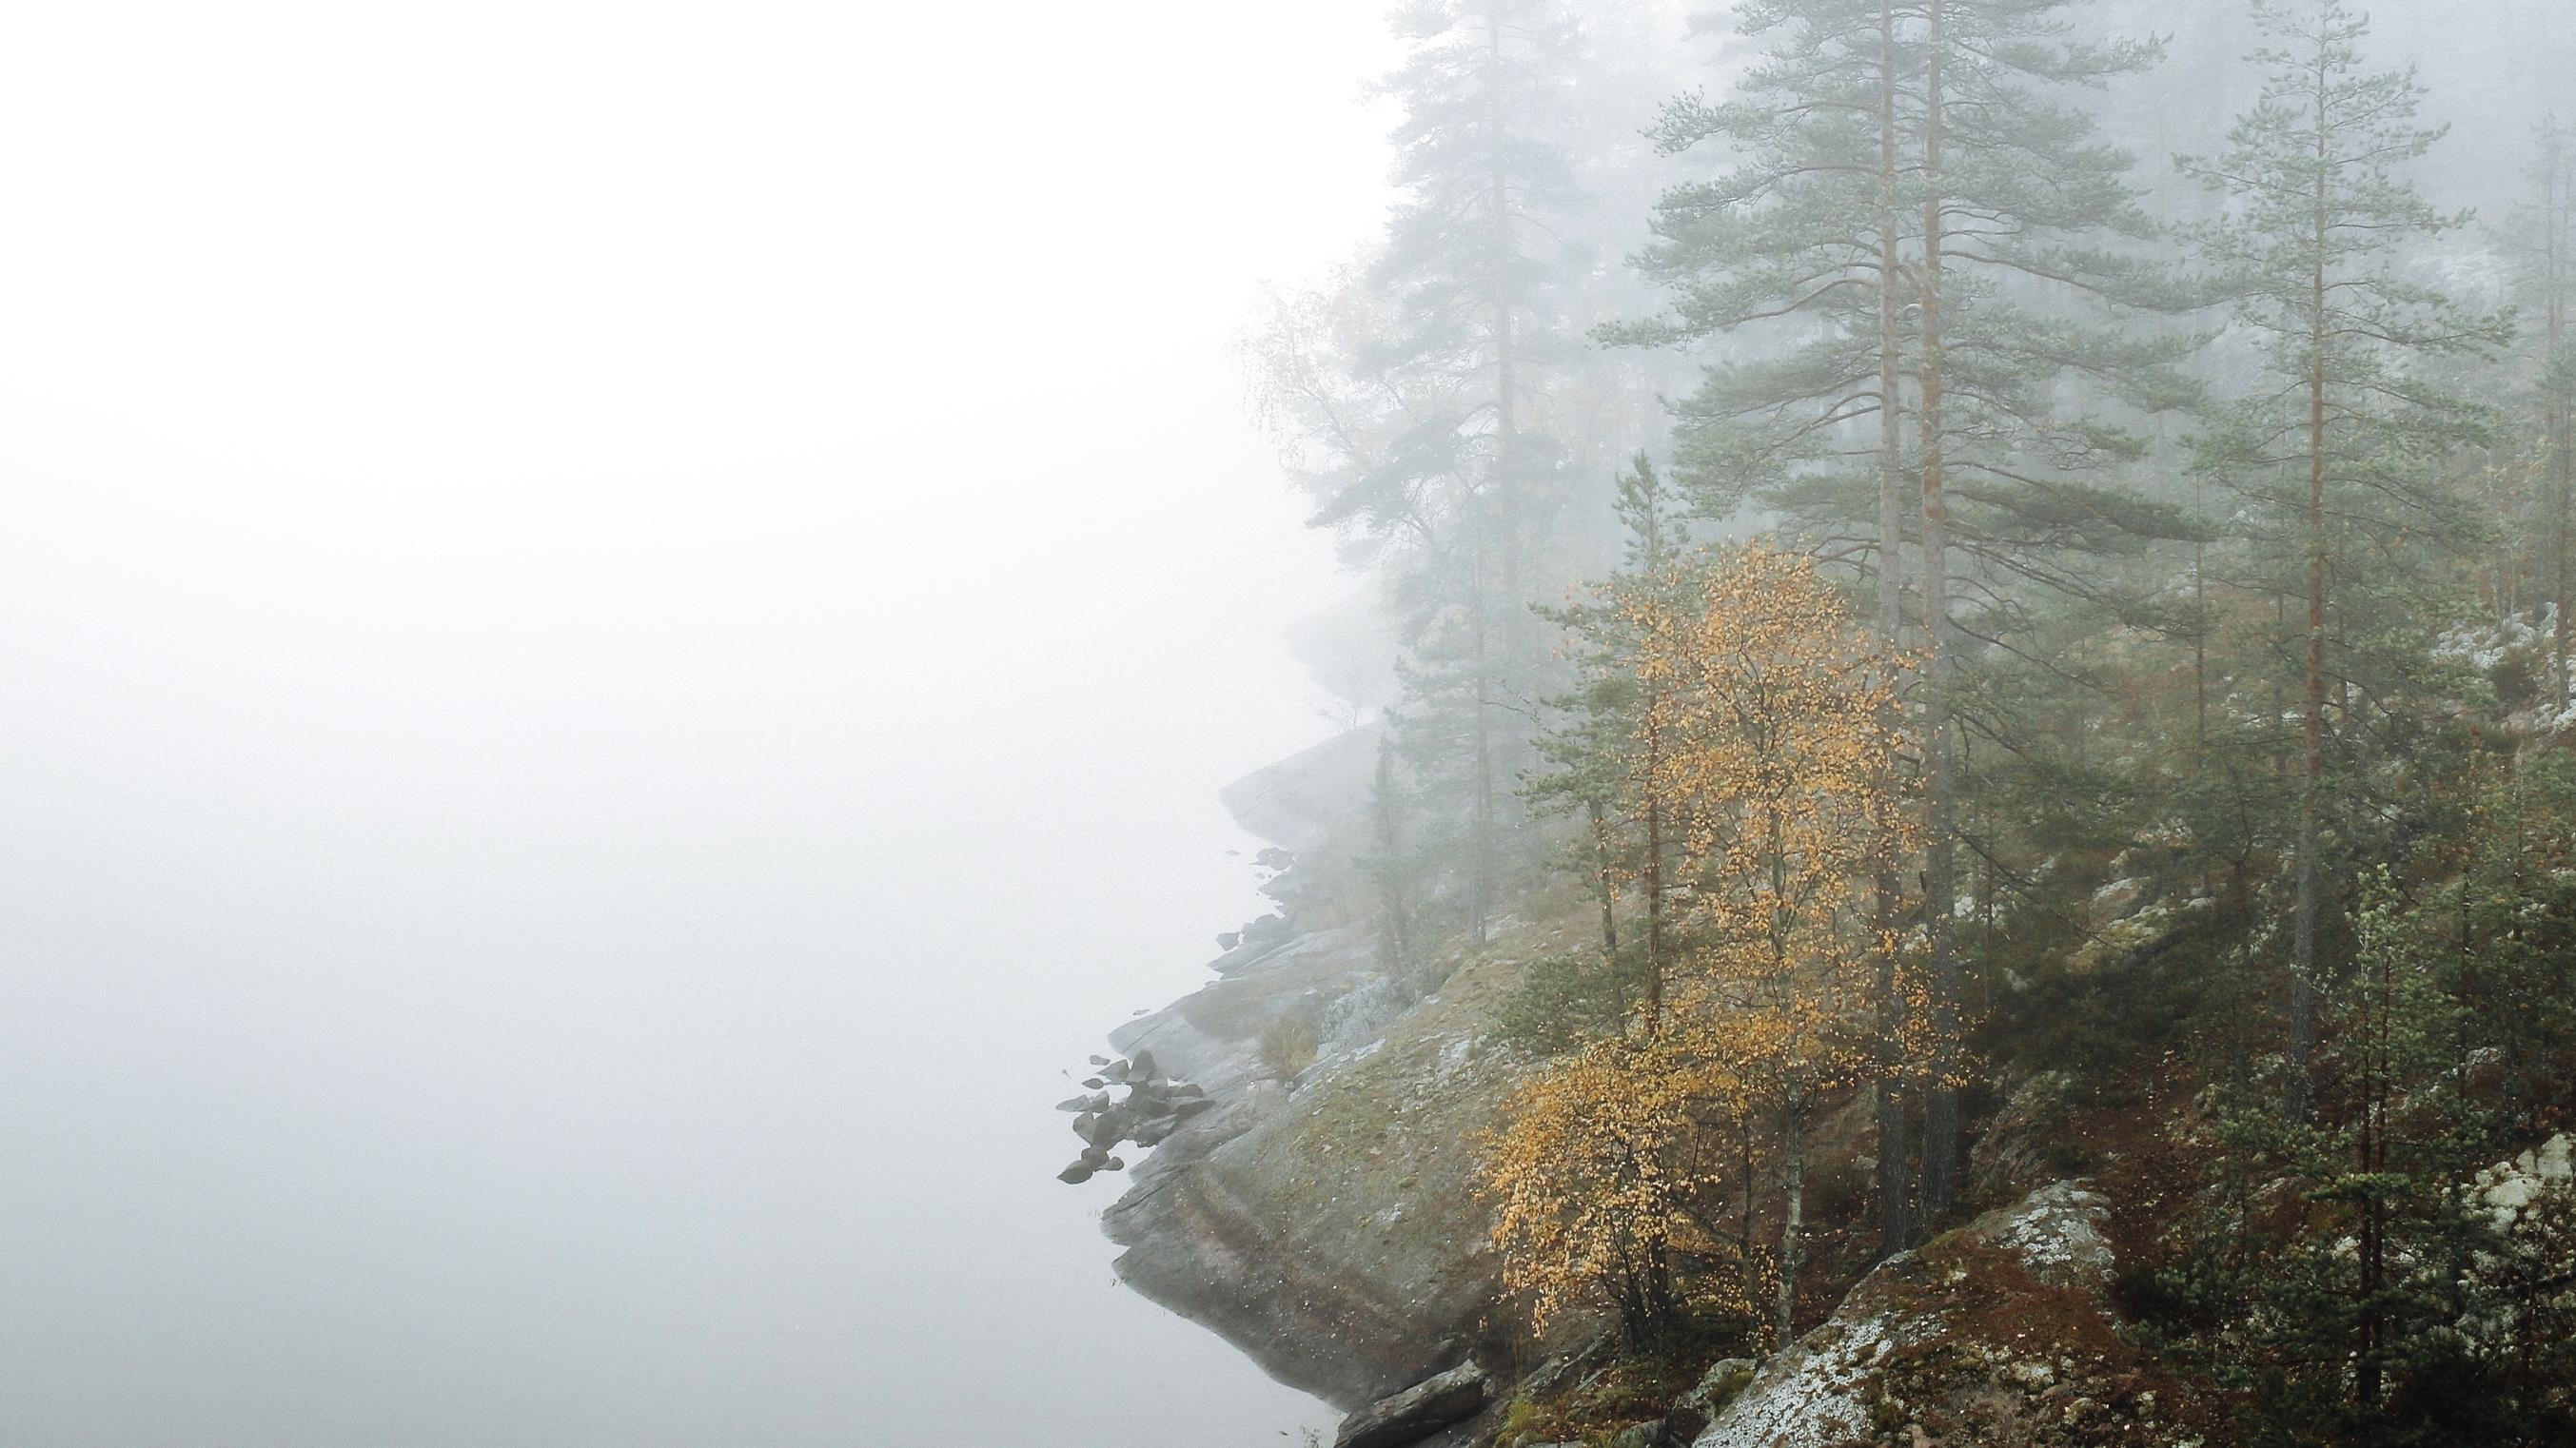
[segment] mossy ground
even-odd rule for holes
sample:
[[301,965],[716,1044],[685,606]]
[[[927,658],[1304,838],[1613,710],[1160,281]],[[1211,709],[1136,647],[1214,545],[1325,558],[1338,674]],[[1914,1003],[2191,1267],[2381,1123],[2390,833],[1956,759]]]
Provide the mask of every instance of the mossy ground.
[[1742,1352],[1744,1344],[1738,1325],[1714,1322],[1686,1324],[1663,1343],[1622,1353],[1591,1374],[1584,1375],[1544,1399],[1524,1395],[1514,1400],[1494,1441],[1497,1448],[1525,1448],[1529,1445],[1562,1443],[1607,1444],[1617,1434],[1639,1423],[1663,1419],[1673,1403],[1697,1386],[1713,1361]]

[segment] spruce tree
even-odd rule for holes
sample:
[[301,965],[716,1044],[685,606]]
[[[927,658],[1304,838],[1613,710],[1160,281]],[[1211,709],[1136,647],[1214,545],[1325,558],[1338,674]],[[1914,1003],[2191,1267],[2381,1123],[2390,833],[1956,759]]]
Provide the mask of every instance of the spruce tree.
[[[2566,1186],[2516,1209],[2499,1207],[2484,1194],[2489,1165],[2515,1154],[2517,1094],[2510,1059],[2542,1036],[2496,1015],[2539,967],[2550,983],[2541,999],[2553,1031],[2565,1030],[2565,955],[2547,964],[2530,936],[2564,936],[2571,893],[2565,881],[2528,869],[2526,827],[2550,817],[2548,854],[2564,853],[2559,780],[2532,789],[2513,782],[2481,786],[2479,806],[2452,822],[2471,857],[2459,879],[2411,900],[2399,872],[2381,868],[2360,889],[2352,970],[2319,988],[2321,1032],[2309,1119],[2291,1122],[2264,1100],[2241,1102],[2227,1117],[2227,1149],[2284,1187],[2268,1220],[2246,1222],[2247,1271],[2222,1344],[2222,1375],[2253,1391],[2259,1442],[2306,1445],[2537,1444],[2562,1442],[2576,1420],[2568,1395]],[[2487,1040],[2511,1040],[2502,1081]]]

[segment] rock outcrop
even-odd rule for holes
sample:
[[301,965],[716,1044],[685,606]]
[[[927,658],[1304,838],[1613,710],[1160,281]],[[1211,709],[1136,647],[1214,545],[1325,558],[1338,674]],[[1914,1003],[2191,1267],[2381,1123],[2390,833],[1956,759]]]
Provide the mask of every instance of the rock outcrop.
[[2115,1258],[2104,1232],[2108,1203],[2080,1183],[2058,1182],[1870,1272],[1827,1322],[1770,1359],[1695,1439],[1696,1448],[1836,1448],[1855,1443],[1967,1446],[2008,1442],[2038,1448],[2182,1441],[2163,1430],[2176,1389],[2156,1381],[2116,1335],[2109,1301]]
[[[1554,927],[1502,921],[1489,948],[1423,996],[1423,982],[1390,980],[1380,971],[1374,931],[1294,906],[1297,928],[1275,941],[1239,940],[1206,988],[1113,1034],[1120,1052],[1149,1051],[1165,1071],[1204,1087],[1215,1106],[1186,1123],[1134,1171],[1131,1189],[1103,1215],[1122,1279],[1151,1299],[1221,1334],[1279,1379],[1347,1410],[1402,1390],[1467,1357],[1507,1361],[1488,1211],[1476,1193],[1477,1139],[1497,1124],[1520,1067],[1475,1047],[1496,1002],[1534,954],[1571,948]],[[1374,759],[1375,741],[1355,735],[1257,775],[1225,794],[1247,827],[1298,845],[1296,865],[1266,889],[1286,904],[1347,861],[1349,846],[1330,837],[1325,821],[1352,821],[1353,770]],[[1312,1062],[1265,1060],[1264,1035],[1292,1019],[1311,1025]]]
[[1304,857],[1327,849],[1336,832],[1364,818],[1384,726],[1373,724],[1346,731],[1233,783],[1220,792],[1220,801],[1245,829],[1275,846]]
[[[1277,1378],[1351,1411],[1343,1448],[1416,1443],[1456,1448],[1493,1443],[1518,1404],[1552,1399],[1546,1368],[1504,1393],[1459,1363],[1527,1361],[1499,1312],[1499,1274],[1476,1176],[1482,1136],[1497,1127],[1525,1064],[1479,1044],[1526,961],[1590,944],[1588,919],[1498,921],[1492,940],[1444,977],[1392,979],[1380,969],[1375,932],[1343,917],[1321,881],[1350,866],[1354,792],[1376,746],[1363,731],[1256,776],[1226,794],[1247,825],[1299,851],[1267,889],[1283,906],[1276,922],[1232,939],[1216,980],[1184,1000],[1117,1030],[1114,1044],[1204,1088],[1214,1104],[1183,1124],[1135,1170],[1130,1190],[1103,1215],[1122,1279],[1153,1300],[1220,1333]],[[1640,1446],[1713,1448],[1948,1448],[2007,1442],[2034,1448],[2189,1442],[2196,1404],[2114,1332],[2108,1202],[2086,1185],[2056,1180],[1956,1231],[1871,1269],[1825,1324],[1759,1366],[1731,1359],[1650,1423],[1629,1413],[1619,1430]],[[2088,1169],[2054,1149],[2071,1106],[2053,1078],[2020,1091],[1979,1155],[1977,1181],[1995,1191],[2023,1191],[2045,1172]],[[2529,1176],[2557,1165],[2535,1154]]]
[[2493,1216],[2497,1229],[2511,1234],[2520,1224],[2525,1214],[2546,1191],[2576,1181],[2576,1139],[2561,1132],[2533,1150],[2483,1171],[2472,1184],[2472,1190]]
[[1120,1039],[1122,1046],[1151,1044],[1156,1056],[1204,1083],[1220,1105],[1184,1127],[1136,1172],[1133,1189],[1103,1215],[1104,1230],[1124,1248],[1115,1270],[1143,1294],[1229,1338],[1277,1378],[1346,1408],[1404,1388],[1472,1353],[1499,1356],[1498,1265],[1487,1243],[1488,1211],[1476,1192],[1477,1137],[1495,1125],[1513,1083],[1512,1066],[1472,1050],[1506,968],[1471,969],[1407,1011],[1367,1043],[1319,1058],[1290,1085],[1266,1074],[1253,1054],[1264,1007],[1232,997],[1268,987],[1274,1001],[1363,979],[1361,941],[1283,955],[1281,966],[1229,978]]

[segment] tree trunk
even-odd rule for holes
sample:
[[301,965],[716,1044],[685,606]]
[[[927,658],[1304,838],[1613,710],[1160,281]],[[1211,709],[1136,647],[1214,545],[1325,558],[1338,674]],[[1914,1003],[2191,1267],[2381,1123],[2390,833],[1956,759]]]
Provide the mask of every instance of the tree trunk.
[[2318,109],[2311,274],[2308,445],[2310,457],[2306,519],[2306,626],[2303,755],[2294,861],[2294,913],[2288,1032],[2289,1080],[2285,1091],[2284,1114],[2292,1121],[2305,1120],[2309,1101],[2309,1076],[2313,1052],[2313,1014],[2319,881],[2319,808],[2324,769],[2326,574],[2325,510],[2328,341],[2326,247],[2328,242],[2326,105],[2329,75],[2321,52],[2315,96]]
[[1783,1191],[1784,1213],[1778,1268],[1779,1274],[1775,1324],[1777,1334],[1775,1347],[1785,1348],[1793,1338],[1803,1231],[1803,1198],[1806,1150],[1805,1133],[1809,1105],[1802,1101],[1788,1112],[1783,1161]]
[[[1665,910],[1664,859],[1665,852],[1663,810],[1650,789],[1646,812],[1646,852],[1644,874],[1647,920],[1645,946],[1647,961],[1649,1035],[1660,1033],[1665,1002],[1664,959]],[[1650,723],[1645,730],[1646,769],[1651,780],[1662,761],[1660,729]]]
[[2547,402],[2546,447],[2550,458],[2551,485],[2549,492],[2554,617],[2553,656],[2556,707],[2563,718],[2571,701],[2570,659],[2571,629],[2576,629],[2576,619],[2571,619],[2570,511],[2576,500],[2571,498],[2571,466],[2564,387],[2566,379],[2561,367],[2565,312],[2566,220],[2571,201],[2564,191],[2563,141],[2553,118],[2546,137],[2544,218],[2546,258],[2547,320],[2544,384]]
[[[1494,312],[1495,426],[1482,545],[1491,545],[1506,610],[1518,609],[1517,522],[1513,492],[1516,444],[1516,367],[1511,265],[1513,242],[1504,141],[1503,34],[1499,17],[1489,15],[1486,28],[1486,85],[1489,173],[1488,221],[1491,229],[1491,304]],[[1481,561],[1470,589],[1475,597],[1476,690],[1474,839],[1471,893],[1471,938],[1479,947],[1487,943],[1495,885],[1498,817],[1490,719],[1492,700],[1486,596]]]
[[1740,1117],[1742,1206],[1738,1234],[1739,1261],[1748,1266],[1752,1262],[1755,1237],[1755,1210],[1758,1194],[1756,1164],[1755,1128],[1750,1112]]
[[1373,829],[1377,857],[1378,891],[1382,919],[1381,944],[1385,957],[1383,968],[1400,980],[1410,977],[1413,952],[1413,925],[1402,834],[1400,787],[1395,768],[1395,744],[1392,735],[1381,735],[1372,798]]
[[1953,1081],[1959,1024],[1959,968],[1955,953],[1955,789],[1950,692],[1955,663],[1947,590],[1942,314],[1942,268],[1946,211],[1940,192],[1944,145],[1943,96],[1944,0],[1927,0],[1924,175],[1929,194],[1925,202],[1921,296],[1921,408],[1918,427],[1922,452],[1921,582],[1926,634],[1926,858],[1924,906],[1934,1028],[1942,1068],[1927,1097],[1923,1160],[1923,1209],[1927,1219],[1943,1213],[1955,1198],[1960,1134],[1958,1098]]
[[[2381,1397],[2386,1320],[2379,1300],[2387,1268],[2386,1215],[2376,1182],[2364,1188],[2358,1249],[2360,1316],[2359,1349],[2356,1362],[2355,1399],[2365,1413],[2375,1411]],[[2369,1094],[2363,1107],[2356,1165],[2366,1182],[2385,1170],[2384,1136],[2393,1058],[2393,976],[2384,958],[2377,967],[2377,998],[2368,1002],[2369,1016],[2364,1024],[2370,1064]]]
[[1487,942],[1494,881],[1494,784],[1490,728],[1491,688],[1486,591],[1483,580],[1483,523],[1479,521],[1470,524],[1475,541],[1471,558],[1470,593],[1474,711],[1472,735],[1475,794],[1470,873],[1470,931],[1473,942],[1480,947]]
[[1488,16],[1486,95],[1488,114],[1489,199],[1495,359],[1495,429],[1492,484],[1495,506],[1505,525],[1500,563],[1506,607],[1516,610],[1520,607],[1519,550],[1517,503],[1517,374],[1514,266],[1516,251],[1506,158],[1503,33],[1499,14]]
[[[1901,647],[1902,475],[1900,397],[1901,339],[1898,319],[1899,225],[1895,195],[1897,171],[1895,20],[1893,5],[1882,3],[1880,65],[1880,247],[1878,280],[1880,473],[1876,593],[1881,639],[1892,676]],[[1877,1107],[1880,1255],[1891,1255],[1911,1246],[1914,1233],[1910,1195],[1903,1042],[1905,1003],[1898,977],[1898,941],[1902,922],[1900,863],[1890,854],[1881,859],[1873,884],[1873,926],[1879,937],[1877,1024],[1881,1051]],[[1889,786],[1881,797],[1893,801],[1896,762],[1892,755],[1880,760]]]
[[1606,807],[1598,798],[1585,802],[1595,853],[1595,891],[1600,909],[1602,935],[1606,955],[1615,959],[1619,946],[1617,925],[1614,859]]

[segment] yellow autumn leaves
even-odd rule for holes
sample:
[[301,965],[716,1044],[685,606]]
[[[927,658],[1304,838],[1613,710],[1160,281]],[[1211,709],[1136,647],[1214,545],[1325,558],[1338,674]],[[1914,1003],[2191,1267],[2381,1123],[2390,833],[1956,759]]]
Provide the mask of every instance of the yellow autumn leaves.
[[[1624,622],[1645,711],[1637,726],[1639,791],[1674,826],[1664,905],[1676,922],[1670,1012],[1547,1068],[1514,1097],[1510,1124],[1491,1141],[1487,1177],[1507,1282],[1540,1324],[1577,1305],[1615,1305],[1632,1331],[1652,1329],[1685,1304],[1745,1306],[1768,1289],[1783,1327],[1793,1304],[1805,1123],[1822,1095],[1898,1069],[1914,1050],[1887,1042],[1875,1006],[1904,980],[1892,884],[1920,843],[1899,762],[1907,748],[1897,691],[1906,665],[1866,632],[1807,557],[1750,544],[1606,594]],[[1779,1186],[1777,1253],[1755,1244],[1756,1162]]]
[[1512,1124],[1489,1143],[1487,1179],[1496,1210],[1495,1241],[1503,1254],[1507,1287],[1521,1297],[1541,1326],[1567,1310],[1607,1300],[1632,1325],[1664,1322],[1684,1305],[1690,1291],[1672,1269],[1675,1256],[1724,1256],[1733,1247],[1694,1214],[1720,1188],[1724,1161],[1704,1148],[1727,1111],[1726,1083],[1706,1073],[1705,1064],[1653,1037],[1601,1040],[1532,1080],[1511,1102]]
[[1696,948],[1681,970],[1681,1018],[1702,1028],[1723,1020],[1728,1039],[1760,1038],[1762,1045],[1734,1047],[1747,1079],[1775,1082],[1794,1074],[1807,1090],[1834,1085],[1861,1067],[1866,1043],[1842,1027],[1867,997],[1877,961],[1896,944],[1869,920],[1870,882],[1911,854],[1917,841],[1896,766],[1902,744],[1894,661],[1861,631],[1841,599],[1802,556],[1755,544],[1729,551],[1683,580],[1638,590],[1622,599],[1641,640],[1636,667],[1650,687],[1661,765],[1645,786],[1680,826],[1682,906]]

